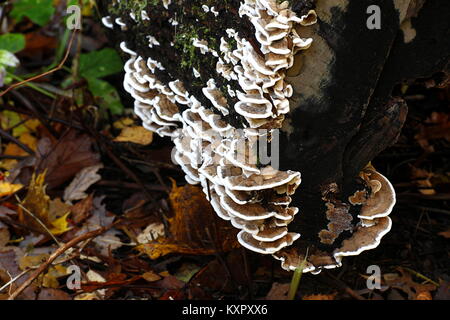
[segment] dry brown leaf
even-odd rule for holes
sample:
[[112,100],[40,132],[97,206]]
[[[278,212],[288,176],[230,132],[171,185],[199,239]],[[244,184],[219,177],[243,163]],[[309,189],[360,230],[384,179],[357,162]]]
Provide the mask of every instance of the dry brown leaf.
[[39,292],[38,297],[37,295],[37,300],[72,300],[69,294],[61,290],[52,288],[42,288]]
[[307,295],[302,297],[302,300],[335,300],[337,293],[332,293],[334,294],[317,294]]
[[174,182],[169,198],[170,204],[174,214],[173,217],[168,219],[171,238],[161,238],[156,242],[141,245],[136,248],[145,253],[152,259],[171,253],[193,254],[194,255],[204,254],[208,255],[218,251],[228,251],[239,246],[236,239],[236,229],[231,227],[229,223],[217,217],[201,189],[197,186],[187,185],[178,188]]
[[153,132],[150,131],[146,129],[141,126],[132,126],[130,127],[124,127],[121,132],[119,136],[114,139],[114,141],[119,142],[130,142],[143,145],[150,145],[153,140]]
[[142,276],[142,278],[149,282],[152,282],[157,281],[161,279],[161,276],[152,271],[148,271],[150,272],[145,272]]
[[265,299],[266,300],[288,300],[288,299],[287,295],[289,291],[290,285],[289,283],[283,283],[285,284],[274,282],[270,290]]
[[416,294],[415,300],[432,300],[432,297],[430,292],[428,291],[423,291]]
[[65,189],[63,199],[67,202],[71,202],[75,200],[80,200],[85,198],[88,196],[85,192],[89,187],[101,179],[101,176],[96,172],[100,169],[104,167],[102,163],[96,165],[84,168],[76,174],[75,178],[72,181]]
[[78,202],[71,207],[72,217],[72,221],[76,224],[78,224],[82,222],[88,218],[91,214],[93,209],[93,200],[94,198],[92,193],[88,197]]
[[100,155],[92,150],[93,147],[91,138],[85,134],[81,134],[74,130],[71,130],[57,141],[52,141],[50,138],[46,137],[39,140],[36,153],[37,159],[37,169],[39,173],[47,169],[47,174],[46,181],[50,189],[60,185],[70,180],[83,168],[93,166],[99,163]]
[[437,233],[439,234],[438,235],[445,237],[447,239],[449,239],[450,237],[450,229],[447,230],[442,232]]
[[[115,218],[115,216],[107,212],[105,205],[103,203],[104,196],[93,199],[93,209],[91,217],[84,223],[82,228],[77,232],[77,236],[99,228],[108,226],[112,224]],[[98,236],[92,240],[96,245],[102,255],[109,256],[109,251],[116,249],[122,246],[122,242],[118,236],[121,232],[116,229],[112,228],[106,232],[99,236]]]
[[425,283],[421,284],[414,281],[411,274],[407,271],[399,267],[398,270],[400,272],[399,274],[393,273],[387,274],[382,277],[386,285],[390,286],[392,288],[396,288],[401,290],[407,294],[409,300],[414,300],[419,293],[423,292],[427,292],[436,290],[436,285],[429,283]]
[[10,234],[8,229],[6,225],[1,222],[0,223],[0,248],[1,248],[5,247],[8,243],[10,239]]
[[[13,247],[9,247],[8,249],[4,248],[0,252],[0,283],[5,283],[9,281],[18,275],[22,272],[19,267],[17,260],[24,254],[19,248]],[[19,297],[19,299],[35,300],[35,295],[34,291],[36,288],[36,284],[33,282],[29,287],[25,289],[23,293]],[[26,279],[26,277],[19,278],[11,285],[10,290],[13,291],[17,289]]]

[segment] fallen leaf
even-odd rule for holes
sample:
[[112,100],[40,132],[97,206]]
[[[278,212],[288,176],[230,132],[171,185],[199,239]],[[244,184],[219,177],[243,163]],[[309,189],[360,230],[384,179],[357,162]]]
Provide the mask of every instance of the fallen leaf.
[[183,263],[179,269],[178,269],[174,275],[176,278],[186,283],[188,283],[191,279],[201,268],[195,264],[191,263]]
[[71,202],[75,200],[80,200],[85,198],[88,196],[85,192],[89,187],[101,179],[101,176],[96,172],[100,169],[103,168],[103,164],[99,164],[84,168],[76,174],[75,178],[72,181],[65,189],[63,199],[67,202]]
[[[18,262],[17,262],[23,254],[22,250],[18,248],[14,247],[13,248],[0,250],[0,283],[6,283],[17,276],[22,272],[19,267]],[[19,295],[19,299],[35,300],[35,295],[34,291],[36,288],[36,284],[33,282],[29,287],[25,289],[23,293]],[[24,276],[19,278],[11,285],[10,290],[11,292],[17,289],[28,278]]]
[[450,237],[450,229],[447,230],[442,232],[439,232],[438,235],[439,235],[446,238],[447,239],[449,239]]
[[[427,292],[436,290],[436,285],[429,283],[425,283],[421,284],[414,281],[411,274],[406,270],[400,267],[396,269],[399,271],[399,274],[393,273],[388,274],[383,276],[384,283],[393,289],[398,289],[404,292],[408,295],[408,300],[414,300],[419,293],[423,292]],[[394,290],[391,290],[392,295],[397,296],[397,293],[394,293]]]
[[51,229],[50,230],[52,234],[57,235],[64,233],[70,230],[71,228],[67,219],[68,215],[69,217],[70,211],[63,216],[51,222],[53,228]]
[[[19,207],[18,211],[19,215],[19,221],[35,230],[45,233],[48,231],[40,224],[44,224],[51,233],[56,235],[61,234],[71,229],[67,220],[67,218],[70,213],[69,206],[63,203],[59,198],[52,200],[49,197],[46,193],[46,185],[44,184],[46,172],[38,175],[34,174],[33,175],[29,185],[27,194],[23,200],[22,205],[25,209]],[[39,219],[40,223],[35,218]],[[35,217],[31,216],[32,213]]]
[[38,230],[42,232],[46,232],[45,228],[33,217],[25,210],[27,210],[33,214],[37,218],[45,225],[50,228],[51,223],[48,217],[50,199],[46,192],[45,178],[46,172],[37,175],[34,173],[32,177],[28,187],[28,191],[25,197],[22,202],[22,206],[26,208],[24,211],[20,206],[18,210],[19,216],[19,221],[23,224],[31,227],[35,230]]
[[289,283],[284,283],[284,284],[276,282],[274,282],[270,290],[265,299],[266,300],[288,300],[288,299],[287,295],[289,291],[290,285]]
[[428,291],[423,291],[416,294],[415,300],[432,300],[432,297],[430,292]]
[[152,271],[148,271],[150,272],[145,272],[142,276],[142,278],[149,282],[152,282],[157,281],[161,279],[161,276],[157,274]]
[[69,294],[61,290],[52,288],[42,288],[39,292],[38,297],[37,295],[37,300],[71,300],[71,298]]
[[130,127],[124,127],[121,132],[119,136],[114,139],[114,141],[119,142],[130,142],[143,145],[150,145],[153,140],[153,132],[150,131],[140,126],[134,126]]
[[93,200],[94,198],[92,193],[88,197],[78,202],[71,207],[72,216],[72,220],[75,224],[79,224],[87,219],[91,214],[94,208],[93,207]]
[[134,120],[132,118],[128,117],[124,117],[118,120],[113,123],[113,127],[116,129],[122,129],[126,127],[132,126],[134,124]]
[[[3,153],[5,155],[12,156],[25,157],[30,155],[15,143],[10,141],[7,145]],[[28,132],[24,132],[19,138],[18,140],[22,143],[27,146],[32,150],[35,151],[37,147],[37,139],[32,135]],[[0,162],[0,167],[1,167],[7,170],[11,170],[17,165],[18,161],[14,159],[5,159]]]
[[197,255],[203,254],[206,255],[212,254],[218,251],[228,251],[239,246],[236,239],[236,229],[231,227],[227,222],[217,217],[201,189],[201,188],[189,184],[178,188],[174,182],[169,198],[170,204],[174,213],[173,217],[168,219],[171,238],[159,238],[158,241],[137,246],[137,249],[145,253],[152,259],[171,253],[177,253]]
[[335,300],[337,293],[332,293],[334,294],[318,294],[306,295],[302,297],[302,300]]
[[36,152],[37,160],[37,171],[40,172],[47,170],[47,174],[46,181],[50,189],[60,185],[70,180],[80,171],[84,168],[99,164],[100,155],[92,150],[93,147],[91,138],[85,134],[81,134],[74,130],[71,130],[58,141],[53,141],[49,138],[45,137],[39,140]]
[[24,186],[20,184],[15,184],[5,181],[0,181],[0,197],[3,197],[8,196],[16,192],[22,188]]
[[[77,236],[97,229],[101,227],[105,227],[111,225],[116,217],[107,213],[106,206],[102,203],[105,196],[93,198],[93,209],[91,217],[87,219],[82,228],[77,232]],[[122,246],[123,244],[118,236],[121,232],[116,229],[112,228],[101,235],[96,237],[92,240],[96,245],[102,255],[108,256],[110,250],[114,250]]]
[[2,248],[6,246],[10,239],[10,234],[8,229],[6,225],[1,222],[0,223],[0,248]]
[[440,280],[439,287],[437,291],[435,296],[435,300],[450,300],[450,282],[448,281]]

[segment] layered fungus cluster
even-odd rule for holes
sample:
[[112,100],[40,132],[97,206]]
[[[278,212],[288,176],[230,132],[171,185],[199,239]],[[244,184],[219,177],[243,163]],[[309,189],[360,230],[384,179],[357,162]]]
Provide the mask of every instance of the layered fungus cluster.
[[[134,1],[129,1],[128,15],[124,16],[124,0],[113,2],[108,10],[112,14],[102,19],[105,26],[126,35],[119,46],[128,57],[125,67],[124,89],[134,98],[135,113],[142,119],[144,127],[163,136],[170,136],[176,146],[172,157],[184,170],[187,182],[201,185],[205,194],[219,217],[230,221],[233,226],[239,229],[238,240],[246,248],[264,254],[272,254],[282,261],[283,269],[294,270],[304,256],[292,245],[301,235],[296,232],[289,232],[289,225],[300,210],[290,205],[294,194],[301,181],[301,172],[288,170],[282,171],[275,165],[261,158],[262,143],[271,145],[289,110],[293,88],[285,79],[286,71],[292,67],[297,53],[310,47],[314,39],[301,37],[302,29],[317,22],[316,13],[308,8],[294,12],[288,1],[266,0],[220,1],[198,0],[187,3],[180,1],[150,1],[142,6],[133,5]],[[339,266],[342,256],[355,254],[376,246],[382,236],[390,227],[389,213],[395,200],[392,185],[375,170],[367,169],[362,176],[370,187],[353,195],[355,205],[361,206],[360,223],[351,238],[344,241],[341,248],[316,262],[311,255],[307,271],[318,271],[322,268]],[[340,216],[336,202],[329,200],[329,222],[328,230],[322,230],[321,239],[333,239],[336,230],[351,228],[345,222],[345,213]],[[145,37],[136,35],[139,26],[147,31]],[[390,196],[392,201],[380,204]]]

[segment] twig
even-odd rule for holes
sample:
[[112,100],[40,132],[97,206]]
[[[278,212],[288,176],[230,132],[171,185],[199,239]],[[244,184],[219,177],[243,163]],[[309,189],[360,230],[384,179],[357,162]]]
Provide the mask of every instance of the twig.
[[45,263],[41,264],[38,269],[36,269],[24,283],[16,290],[9,296],[8,300],[13,300],[25,290],[35,279],[51,265],[53,261],[66,251],[74,246],[80,242],[97,236],[103,233],[108,230],[110,226],[104,227],[98,229],[81,235],[77,237],[72,239],[60,247],[52,254],[50,256]]
[[33,150],[23,143],[8,133],[1,129],[0,130],[0,135],[16,144],[17,145],[22,149],[31,155],[34,155],[35,153]]
[[10,91],[24,84],[29,82],[40,78],[52,73],[61,69],[66,61],[70,53],[74,38],[77,33],[77,30],[74,30],[71,37],[66,53],[63,59],[58,66],[48,71],[38,75],[25,80],[21,81],[10,86],[7,89],[0,93],[0,97],[4,95]]
[[411,273],[417,277],[422,279],[426,282],[432,283],[432,284],[437,286],[438,287],[439,287],[439,283],[436,282],[422,274],[414,270],[407,267],[400,267],[403,269]]
[[20,278],[31,270],[33,269],[27,269],[25,270],[13,278],[0,288],[0,292],[7,288],[7,287],[11,285]]
[[58,134],[56,132],[50,125],[48,122],[36,109],[27,98],[20,93],[16,91],[13,91],[12,94],[18,99],[19,99],[22,104],[39,120],[52,135],[53,137],[58,138]]

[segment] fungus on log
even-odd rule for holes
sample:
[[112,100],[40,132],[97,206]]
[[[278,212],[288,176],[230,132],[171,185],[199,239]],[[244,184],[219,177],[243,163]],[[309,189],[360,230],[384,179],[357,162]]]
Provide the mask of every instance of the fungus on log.
[[[325,0],[226,0],[222,1],[204,0],[116,0],[102,2],[103,24],[110,29],[126,59],[124,88],[135,100],[134,109],[147,129],[171,138],[175,146],[174,159],[182,168],[188,183],[201,185],[216,214],[239,229],[238,240],[247,249],[264,254],[272,254],[286,270],[294,270],[309,252],[305,272],[317,273],[324,269],[341,266],[342,257],[355,255],[378,246],[381,239],[391,228],[390,214],[395,203],[395,192],[389,180],[370,165],[370,161],[381,151],[395,142],[408,111],[404,100],[391,96],[394,86],[402,81],[430,76],[439,71],[447,72],[450,48],[449,23],[446,14],[450,9],[449,2],[433,0],[379,0],[381,29],[367,28],[367,9],[373,1]],[[271,157],[266,156],[270,146]]]

